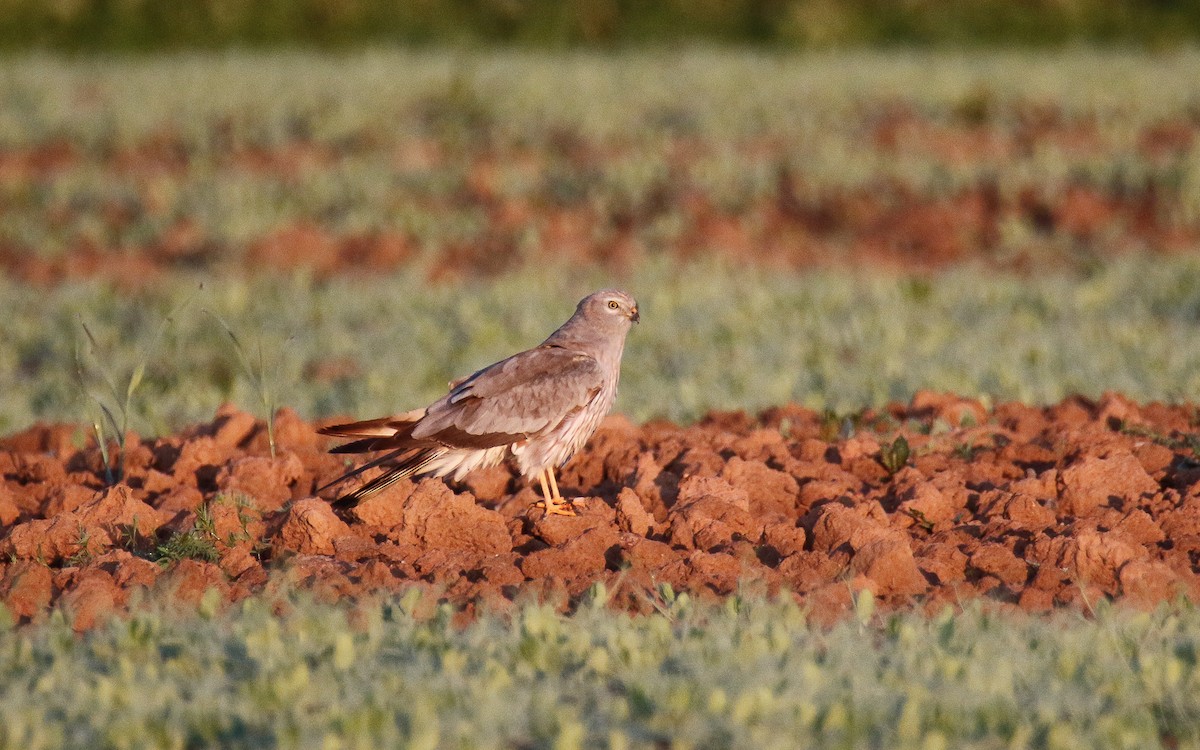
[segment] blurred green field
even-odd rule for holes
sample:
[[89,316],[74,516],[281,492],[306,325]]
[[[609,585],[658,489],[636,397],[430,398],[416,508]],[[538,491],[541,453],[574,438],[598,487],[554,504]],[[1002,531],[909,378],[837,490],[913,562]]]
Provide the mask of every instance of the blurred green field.
[[[867,272],[777,273],[710,263],[646,265],[623,277],[564,269],[532,269],[484,282],[429,285],[419,272],[384,278],[340,278],[321,284],[301,276],[288,279],[178,278],[142,293],[118,292],[103,283],[72,284],[46,290],[0,281],[9,312],[0,319],[0,431],[11,432],[39,419],[86,422],[108,376],[121,387],[143,363],[145,375],[131,401],[132,427],[144,433],[163,434],[187,423],[206,420],[227,399],[262,414],[262,400],[251,376],[261,374],[275,404],[295,407],[306,419],[336,414],[370,415],[413,408],[443,394],[447,381],[539,341],[572,312],[576,299],[602,285],[619,284],[639,297],[643,321],[629,336],[617,409],[638,421],[660,416],[687,422],[712,409],[758,409],[791,401],[842,412],[909,399],[917,389],[938,389],[994,401],[1052,402],[1075,392],[1093,396],[1112,389],[1137,400],[1196,401],[1200,393],[1200,260],[1129,258],[1080,275],[1002,276],[965,269],[921,278]],[[245,369],[223,323],[235,332],[252,367]],[[99,346],[94,348],[82,330],[85,323]]]
[[461,628],[443,608],[428,619],[413,618],[418,599],[360,603],[350,626],[344,609],[302,602],[278,616],[266,602],[250,599],[223,615],[182,617],[152,607],[79,638],[59,614],[43,627],[18,630],[0,626],[0,741],[1,749],[245,747],[322,748],[378,747],[545,748],[1006,748],[1200,748],[1200,612],[1191,606],[1138,615],[1101,605],[1093,618],[1065,613],[1047,618],[989,615],[972,606],[961,614],[872,616],[867,600],[860,602],[859,619],[826,629],[810,625],[796,605],[733,597],[721,605],[697,604],[682,597],[662,600],[662,614],[631,618],[586,603],[569,618],[546,606],[525,605],[509,619],[487,616]]
[[200,156],[224,146],[209,128],[218,126],[233,145],[278,146],[302,137],[325,145],[370,148],[373,139],[444,135],[446,127],[482,125],[481,131],[501,143],[515,140],[532,146],[575,128],[585,137],[615,136],[656,146],[663,136],[682,132],[704,140],[776,133],[793,135],[804,155],[848,135],[835,127],[861,116],[864,105],[909,101],[949,122],[956,116],[1004,127],[1012,104],[1039,103],[1060,107],[1063,115],[1094,117],[1097,126],[1115,135],[1133,126],[1192,111],[1200,51],[1188,47],[1157,52],[1072,48],[1055,51],[941,51],[913,50],[792,53],[699,47],[624,52],[372,48],[336,53],[289,51],[178,52],[150,56],[6,54],[0,84],[7,105],[0,114],[0,135],[8,146],[61,138],[98,151],[177,128],[183,144]]
[[[630,336],[619,409],[633,417],[692,420],[711,408],[756,408],[791,401],[845,412],[909,397],[918,388],[1038,402],[1117,389],[1136,399],[1192,400],[1200,391],[1197,334],[1200,173],[1196,90],[1200,52],[869,52],[790,55],[711,48],[633,52],[406,51],[181,53],[142,58],[14,54],[0,66],[0,252],[13,276],[0,281],[6,312],[0,322],[0,433],[43,419],[88,421],[105,374],[123,382],[144,363],[146,376],[131,400],[132,427],[156,434],[208,417],[224,399],[261,410],[252,375],[259,374],[276,402],[311,417],[401,410],[437,397],[447,381],[542,339],[583,294],[603,284],[623,285],[640,297],[646,322]],[[410,241],[414,256],[384,274],[273,273],[250,250],[267,237],[298,253],[276,232],[307,223],[336,239],[392,232]],[[31,287],[19,274],[28,261],[62,258],[81,246],[98,253],[98,274],[130,257],[166,257],[162,279],[118,290],[100,281]],[[943,240],[965,256],[918,280],[887,261],[921,263]],[[235,332],[261,372],[247,374],[218,318]],[[608,256],[622,235],[640,250],[622,262]],[[1074,224],[1062,204],[1081,188],[1085,198]],[[988,201],[1000,206],[987,222],[973,218]],[[1022,275],[997,274],[992,266],[1026,268]],[[83,324],[100,346],[87,347]],[[910,208],[924,219],[905,225]]]
[[[13,55],[0,68],[0,248],[53,259],[80,245],[113,255],[154,251],[182,265],[244,260],[248,247],[284,227],[308,222],[336,238],[381,232],[402,235],[424,256],[462,245],[484,265],[505,268],[567,248],[587,258],[626,235],[647,255],[724,250],[697,217],[738,217],[753,244],[776,241],[767,225],[777,205],[800,215],[808,251],[833,264],[850,252],[859,233],[895,205],[939,203],[979,191],[1001,208],[983,251],[1000,262],[1024,254],[1047,260],[1163,248],[1169,236],[1126,226],[1193,227],[1200,221],[1200,148],[1196,148],[1196,80],[1200,80],[1200,52],[1188,49],[1154,54],[1076,49],[1044,53],[864,52],[793,54],[686,48],[623,54],[380,50],[343,53],[182,53],[141,58]],[[1094,192],[1121,210],[1097,231],[1039,226],[1023,215],[1029,202],[1054,209],[1073,188]],[[585,222],[574,241],[555,244],[546,225],[559,216]],[[882,226],[872,236],[882,243],[908,241],[903,228]]]

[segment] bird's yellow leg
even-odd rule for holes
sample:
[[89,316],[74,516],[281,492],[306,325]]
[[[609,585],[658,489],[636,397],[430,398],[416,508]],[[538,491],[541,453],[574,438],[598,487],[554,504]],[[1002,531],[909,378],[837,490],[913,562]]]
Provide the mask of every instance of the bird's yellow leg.
[[538,476],[544,500],[543,502],[547,515],[561,515],[571,516],[576,515],[570,504],[561,498],[556,482],[553,470],[548,468],[543,470]]
[[561,507],[571,511],[570,515],[574,515],[574,506],[578,503],[582,502],[582,498],[578,498],[571,500],[567,500],[563,498],[558,487],[554,470],[551,467],[547,472],[553,496],[559,501]]

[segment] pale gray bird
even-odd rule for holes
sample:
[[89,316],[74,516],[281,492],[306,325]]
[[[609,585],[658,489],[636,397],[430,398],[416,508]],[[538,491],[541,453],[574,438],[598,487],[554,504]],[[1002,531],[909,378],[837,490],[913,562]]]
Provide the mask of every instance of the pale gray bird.
[[615,400],[625,338],[633,323],[640,321],[636,302],[626,292],[602,289],[580,300],[572,317],[540,344],[450,383],[449,393],[428,407],[389,417],[321,428],[320,433],[358,439],[333,449],[332,453],[354,453],[385,450],[390,452],[324,486],[322,490],[368,469],[396,460],[386,472],[336,501],[340,505],[351,505],[407,476],[451,476],[458,481],[474,469],[496,465],[512,455],[526,481],[539,481],[547,513],[573,515],[571,505],[561,497],[554,473],[589,439]]

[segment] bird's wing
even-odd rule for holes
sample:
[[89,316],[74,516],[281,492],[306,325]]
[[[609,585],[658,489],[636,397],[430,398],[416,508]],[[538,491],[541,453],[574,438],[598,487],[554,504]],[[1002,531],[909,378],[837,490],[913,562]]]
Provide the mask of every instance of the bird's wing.
[[584,353],[554,346],[544,345],[518,354],[484,369],[461,381],[444,397],[427,408],[425,417],[416,425],[411,434],[414,439],[429,439],[450,447],[485,448],[516,442],[556,426],[567,415],[589,403],[601,389],[605,379],[602,367],[596,359]]
[[418,409],[403,414],[350,423],[325,426],[318,430],[321,434],[358,439],[332,449],[332,453],[357,453],[401,447],[410,442],[412,429],[425,414],[425,409]]

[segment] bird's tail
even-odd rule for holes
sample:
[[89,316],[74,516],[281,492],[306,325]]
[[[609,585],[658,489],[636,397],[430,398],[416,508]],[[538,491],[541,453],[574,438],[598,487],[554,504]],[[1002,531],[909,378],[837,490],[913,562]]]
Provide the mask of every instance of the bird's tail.
[[407,452],[407,454],[383,473],[351,492],[341,496],[332,502],[333,507],[344,508],[352,508],[364,499],[384,489],[399,480],[421,474],[434,461],[446,452],[442,447],[426,447],[413,450],[405,448],[391,452],[369,462],[341,476],[317,490],[318,494],[329,487],[356,476],[367,470],[388,462]]
[[329,452],[339,454],[371,452],[385,450],[390,452],[340,476],[317,490],[318,494],[332,486],[357,476],[367,470],[398,459],[399,461],[382,474],[350,493],[340,497],[332,503],[336,507],[352,507],[362,500],[401,479],[419,474],[446,451],[443,447],[412,439],[412,432],[416,425],[425,415],[425,410],[421,409],[394,416],[324,427],[319,429],[320,434],[358,439],[334,448]]

